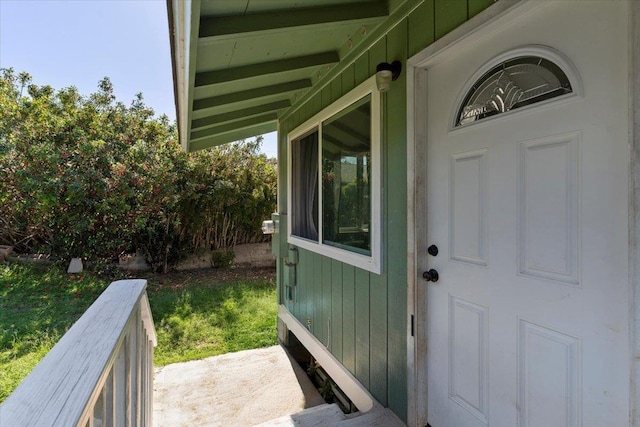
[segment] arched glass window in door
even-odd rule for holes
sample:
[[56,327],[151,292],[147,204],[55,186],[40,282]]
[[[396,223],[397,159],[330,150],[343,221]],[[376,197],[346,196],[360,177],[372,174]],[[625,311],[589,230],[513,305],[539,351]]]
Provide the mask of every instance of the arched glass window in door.
[[458,112],[455,125],[457,127],[512,110],[573,92],[571,84],[567,76],[558,65],[544,58],[536,56],[520,56],[505,61],[492,68],[480,77],[473,85],[465,96]]

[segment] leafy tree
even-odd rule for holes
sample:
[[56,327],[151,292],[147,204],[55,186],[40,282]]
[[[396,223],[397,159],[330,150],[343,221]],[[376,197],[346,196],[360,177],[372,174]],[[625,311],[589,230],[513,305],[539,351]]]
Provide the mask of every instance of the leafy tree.
[[115,258],[123,252],[141,250],[157,266],[166,267],[189,252],[205,249],[216,249],[261,239],[259,218],[267,217],[274,208],[276,175],[274,162],[259,154],[260,140],[231,145],[191,155],[182,152],[177,142],[175,126],[164,115],[156,118],[153,111],[144,104],[142,94],[138,94],[129,106],[115,100],[111,81],[107,77],[99,82],[97,93],[84,97],[73,87],[56,91],[49,86],[36,86],[27,73],[15,74],[12,69],[0,69],[0,186],[0,243],[15,245],[18,250],[47,252],[63,259],[80,256],[93,260]]

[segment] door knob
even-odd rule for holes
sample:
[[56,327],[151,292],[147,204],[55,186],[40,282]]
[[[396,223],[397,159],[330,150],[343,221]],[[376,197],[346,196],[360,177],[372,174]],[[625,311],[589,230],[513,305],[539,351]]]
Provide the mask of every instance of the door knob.
[[427,251],[429,255],[433,256],[437,256],[439,251],[437,246],[436,245],[432,245],[428,247]]
[[423,277],[426,281],[431,282],[436,282],[439,280],[439,276],[438,272],[434,269],[431,269],[428,271],[423,272]]

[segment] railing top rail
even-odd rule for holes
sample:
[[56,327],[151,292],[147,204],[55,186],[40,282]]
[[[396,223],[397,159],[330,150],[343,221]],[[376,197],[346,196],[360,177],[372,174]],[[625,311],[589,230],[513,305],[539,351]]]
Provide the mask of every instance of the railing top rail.
[[146,280],[121,280],[112,283],[69,330],[0,407],[0,426],[76,426],[98,384],[102,380],[104,371],[115,359],[117,349],[124,337],[126,325],[142,299],[147,306],[143,309],[143,323],[152,325],[148,329],[149,339],[155,342],[155,333],[149,311],[145,316],[144,311],[149,309],[145,293]]

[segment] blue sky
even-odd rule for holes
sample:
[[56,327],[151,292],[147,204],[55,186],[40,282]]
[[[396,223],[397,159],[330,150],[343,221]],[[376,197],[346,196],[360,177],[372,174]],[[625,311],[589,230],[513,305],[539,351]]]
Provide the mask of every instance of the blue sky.
[[[142,92],[146,104],[154,109],[157,115],[166,114],[171,120],[175,120],[175,112],[166,6],[165,0],[0,0],[0,68],[14,68],[16,72],[25,71],[32,75],[34,83],[40,85],[48,84],[57,89],[75,85],[84,96],[96,91],[99,80],[107,75],[112,81],[117,99],[127,104],[131,102],[137,92]],[[269,155],[275,157],[275,135],[266,136],[263,150]]]

